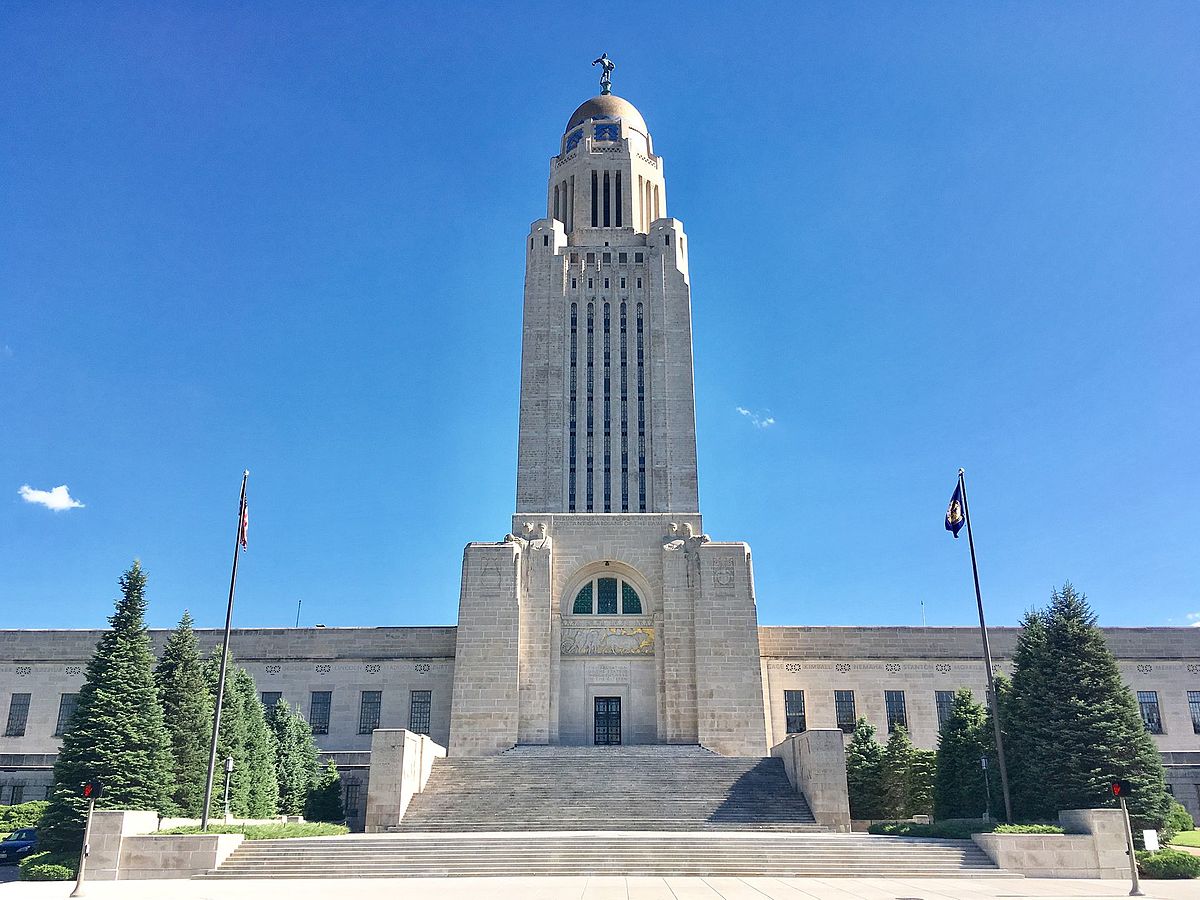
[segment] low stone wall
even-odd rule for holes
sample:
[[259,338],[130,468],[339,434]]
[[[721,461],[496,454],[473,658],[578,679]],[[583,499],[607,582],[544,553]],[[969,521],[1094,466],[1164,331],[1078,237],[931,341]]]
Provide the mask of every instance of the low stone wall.
[[446,749],[436,743],[428,736],[413,733],[405,729],[376,729],[372,737],[371,768],[366,807],[365,831],[369,833],[383,832],[400,822],[413,796],[423,791],[435,760],[446,756]]
[[805,797],[817,823],[839,832],[849,832],[851,826],[843,734],[840,729],[812,729],[789,737],[772,748],[771,754],[783,760],[789,780],[794,788]]
[[153,811],[97,810],[93,815],[85,881],[104,881],[160,878],[186,878],[217,868],[245,839],[242,834],[154,835],[159,823],[158,813]]
[[1104,809],[1100,810],[1072,810],[1060,812],[1059,822],[1068,834],[976,834],[971,837],[998,867],[1032,877],[1064,878],[1115,879],[1127,878],[1130,873],[1122,813],[1118,810]]

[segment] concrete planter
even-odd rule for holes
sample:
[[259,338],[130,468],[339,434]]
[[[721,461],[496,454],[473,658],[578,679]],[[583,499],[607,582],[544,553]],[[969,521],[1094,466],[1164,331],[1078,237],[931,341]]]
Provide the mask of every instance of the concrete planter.
[[1068,834],[975,834],[971,838],[999,868],[1033,877],[1060,878],[1119,879],[1129,876],[1129,862],[1126,850],[1123,819],[1120,810],[1071,810],[1060,812],[1059,821]]

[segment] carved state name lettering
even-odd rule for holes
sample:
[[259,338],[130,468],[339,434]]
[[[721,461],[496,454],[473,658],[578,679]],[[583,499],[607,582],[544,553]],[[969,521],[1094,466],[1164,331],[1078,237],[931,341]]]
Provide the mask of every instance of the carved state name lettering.
[[652,655],[654,651],[654,627],[569,627],[562,630],[560,653],[565,656],[610,655]]

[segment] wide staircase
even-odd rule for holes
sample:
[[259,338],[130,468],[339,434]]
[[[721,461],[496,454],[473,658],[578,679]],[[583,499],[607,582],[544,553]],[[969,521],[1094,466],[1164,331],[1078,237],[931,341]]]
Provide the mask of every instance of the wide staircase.
[[724,757],[696,746],[619,746],[615,747],[519,747],[494,757],[438,759],[424,792],[414,797],[398,829],[403,832],[538,831],[691,831],[718,830],[793,831],[819,830],[806,802],[791,787],[780,759]]
[[780,759],[722,757],[698,747],[622,747],[598,748],[520,747],[495,757],[442,759],[435,763],[425,791],[413,799],[396,833],[339,837],[244,842],[220,868],[201,878],[292,878],[568,875],[824,876],[1004,876],[972,842],[909,839],[828,833],[815,823],[807,804],[790,786]]

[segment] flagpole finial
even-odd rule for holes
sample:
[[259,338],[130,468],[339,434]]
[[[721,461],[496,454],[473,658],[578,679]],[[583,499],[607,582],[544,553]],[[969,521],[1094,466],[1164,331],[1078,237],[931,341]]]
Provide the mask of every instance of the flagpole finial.
[[965,474],[965,471],[961,466],[958,471],[958,474],[961,476]]
[[247,468],[243,473],[244,477],[246,477],[249,475],[249,471]]

